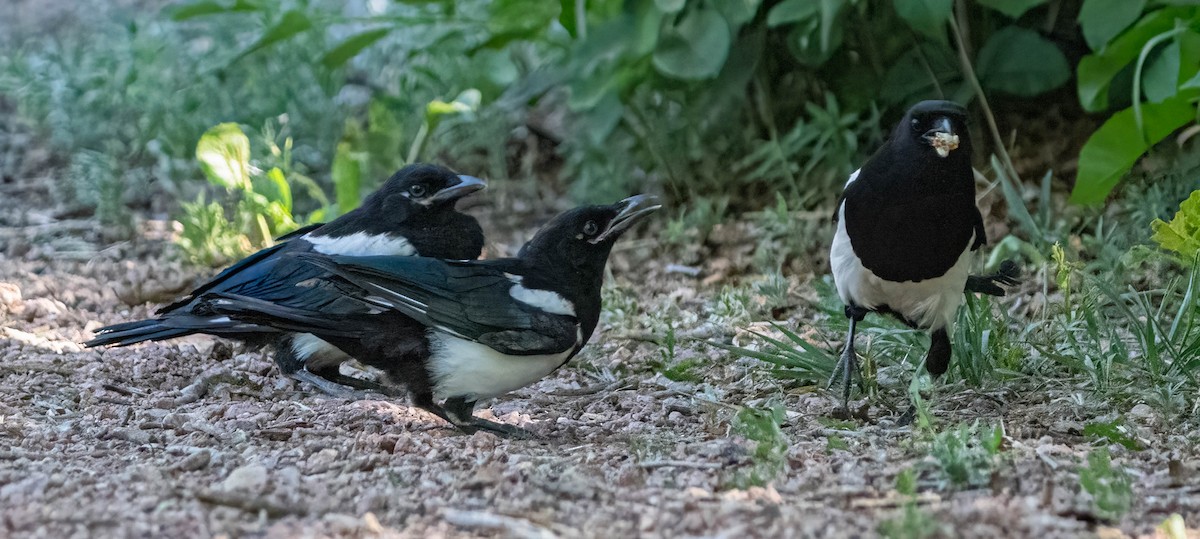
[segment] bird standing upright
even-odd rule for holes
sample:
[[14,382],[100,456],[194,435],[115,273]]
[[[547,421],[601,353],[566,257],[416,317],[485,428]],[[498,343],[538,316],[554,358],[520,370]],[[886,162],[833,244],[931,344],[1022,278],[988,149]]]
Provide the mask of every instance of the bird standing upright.
[[487,186],[478,178],[460,175],[437,165],[419,164],[401,168],[383,186],[364,200],[361,206],[326,224],[309,226],[279,239],[280,243],[257,252],[232,265],[182,299],[159,309],[155,318],[102,327],[86,346],[116,345],[125,346],[148,340],[156,341],[197,333],[253,341],[276,338],[275,362],[284,374],[309,383],[328,393],[343,394],[352,387],[380,390],[380,386],[339,374],[339,365],[350,358],[340,350],[310,334],[282,333],[272,328],[243,323],[207,311],[197,298],[207,293],[226,292],[266,299],[297,284],[322,276],[320,268],[299,262],[290,255],[307,251],[335,255],[421,255],[454,259],[475,259],[480,255],[484,242],[482,230],[475,218],[455,211],[455,202]]
[[[408,387],[414,405],[429,411],[469,433],[480,428],[503,434],[526,434],[519,428],[472,417],[475,402],[526,386],[556,370],[577,353],[589,339],[599,321],[604,268],[614,243],[624,231],[660,206],[652,196],[634,196],[612,205],[580,207],[563,213],[541,228],[514,258],[473,261],[449,261],[418,257],[297,255],[301,259],[329,273],[314,286],[293,286],[291,298],[280,296],[269,302],[222,292],[201,297],[207,309],[243,322],[315,334],[366,364],[383,370],[390,381]],[[446,399],[441,406],[434,399]]]
[[876,153],[849,178],[836,213],[837,228],[830,251],[830,264],[838,293],[844,304],[849,327],[846,343],[830,384],[843,375],[842,408],[848,405],[852,375],[858,372],[854,343],[856,324],[870,312],[893,314],[911,327],[929,330],[932,340],[924,363],[929,373],[937,377],[947,371],[951,357],[950,329],[967,287],[971,253],[986,243],[982,217],[975,203],[975,192],[966,111],[960,105],[945,101],[922,101],[911,108]]

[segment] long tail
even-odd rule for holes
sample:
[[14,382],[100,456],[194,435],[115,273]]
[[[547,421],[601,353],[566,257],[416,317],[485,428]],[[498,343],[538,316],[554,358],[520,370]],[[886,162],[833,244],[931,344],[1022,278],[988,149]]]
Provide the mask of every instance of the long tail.
[[235,338],[246,337],[252,334],[273,333],[278,330],[234,320],[227,316],[220,315],[203,317],[189,314],[185,315],[169,315],[154,319],[148,319],[106,326],[98,330],[95,338],[83,344],[86,348],[109,345],[126,346],[146,341],[159,341],[199,333]]
[[204,308],[238,322],[253,325],[257,327],[266,326],[277,330],[317,334],[323,337],[352,337],[361,335],[361,331],[355,328],[347,328],[337,316],[324,313],[284,306],[255,298],[233,294],[217,292],[206,294],[199,299]]
[[1007,292],[999,285],[1012,286],[1019,283],[1020,272],[1015,262],[1011,260],[1005,260],[1000,265],[996,273],[978,276],[968,276],[964,292],[969,293],[980,293],[993,296],[1004,296]]

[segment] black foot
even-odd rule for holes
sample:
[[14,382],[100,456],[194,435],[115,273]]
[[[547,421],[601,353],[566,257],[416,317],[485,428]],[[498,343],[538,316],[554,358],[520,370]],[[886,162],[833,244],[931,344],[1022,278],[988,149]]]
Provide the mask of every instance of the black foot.
[[444,407],[434,404],[431,397],[414,397],[414,403],[449,422],[466,434],[472,434],[480,430],[488,431],[501,436],[522,439],[528,439],[537,438],[537,434],[522,428],[479,418],[473,416],[475,401],[467,401],[462,398],[451,398],[446,401]]
[[1012,286],[1019,283],[1020,271],[1015,262],[1011,260],[1005,260],[1000,265],[996,273],[987,275],[973,276],[968,276],[967,282],[965,286],[965,293],[981,293],[987,295],[1001,297],[1006,295],[1006,291],[1001,286]]
[[856,377],[861,391],[865,391],[862,375],[852,341],[849,340],[840,358],[828,383],[827,388],[832,388],[840,380],[842,388],[842,400],[841,407],[834,413],[850,416],[849,403],[852,383]]
[[403,392],[397,389],[373,382],[339,374],[326,377],[305,369],[287,374],[294,379],[311,384],[325,394],[339,398],[360,399],[367,398],[367,393],[376,393],[391,397],[403,397]]

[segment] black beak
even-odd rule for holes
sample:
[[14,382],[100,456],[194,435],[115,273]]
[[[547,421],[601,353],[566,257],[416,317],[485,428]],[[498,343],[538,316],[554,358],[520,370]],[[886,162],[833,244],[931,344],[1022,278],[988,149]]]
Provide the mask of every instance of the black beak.
[[936,119],[933,123],[933,128],[925,132],[923,136],[926,140],[932,142],[939,132],[948,135],[955,135],[950,118],[944,116]]
[[485,181],[476,177],[464,175],[457,176],[459,181],[441,190],[425,201],[425,205],[432,205],[455,201],[459,199],[486,188],[487,185]]
[[661,208],[661,204],[657,197],[650,195],[636,195],[627,198],[617,203],[620,207],[618,214],[609,222],[608,227],[589,242],[594,244],[602,242],[610,238],[615,238],[649,214]]

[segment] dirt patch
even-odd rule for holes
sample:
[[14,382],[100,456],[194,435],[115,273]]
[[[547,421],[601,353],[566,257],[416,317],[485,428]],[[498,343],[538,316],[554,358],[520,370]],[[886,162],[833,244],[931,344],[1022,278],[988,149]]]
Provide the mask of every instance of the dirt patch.
[[[675,358],[699,362],[702,381],[677,383],[656,372],[662,347],[608,323],[572,364],[537,384],[496,400],[478,413],[534,430],[542,439],[525,441],[458,433],[427,413],[379,396],[352,401],[323,396],[278,375],[266,354],[201,337],[120,349],[84,350],[78,346],[97,326],[142,317],[208,271],[189,269],[167,259],[166,225],[147,223],[136,241],[102,245],[93,222],[57,219],[46,195],[55,178],[34,178],[3,186],[0,288],[0,535],[12,537],[186,537],[214,535],[284,537],[503,536],[533,537],[722,536],[875,536],[882,521],[899,518],[908,504],[936,526],[935,535],[959,537],[1085,537],[1151,534],[1170,513],[1180,513],[1192,527],[1200,526],[1200,485],[1194,423],[1172,426],[1144,405],[1127,414],[1129,435],[1147,449],[1134,451],[1113,446],[1114,462],[1132,477],[1133,508],[1117,523],[1100,520],[1080,485],[1078,469],[1090,447],[1083,426],[1101,415],[1068,383],[1020,379],[980,391],[957,385],[939,389],[933,412],[946,424],[975,421],[1006,428],[1002,449],[987,486],[953,489],[940,480],[926,440],[895,421],[904,403],[903,388],[888,386],[872,404],[870,419],[846,426],[829,421],[835,397],[810,385],[781,383],[752,360],[734,358],[696,341],[679,343]],[[718,337],[732,330],[703,314],[720,283],[664,271],[668,261],[648,242],[634,240],[614,255],[614,282],[634,293],[638,311],[669,309],[676,303],[698,315],[679,319],[679,334],[703,330]],[[781,402],[789,414],[781,430],[788,441],[777,477],[764,487],[732,488],[756,464],[755,443],[731,431],[736,406]],[[895,488],[898,473],[916,467],[917,495],[903,496]],[[785,323],[802,328],[808,323],[802,307]]]

